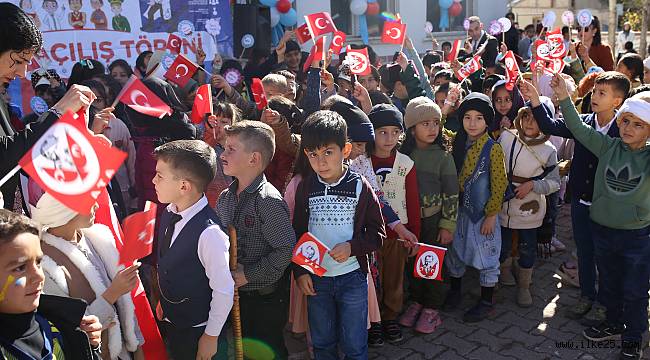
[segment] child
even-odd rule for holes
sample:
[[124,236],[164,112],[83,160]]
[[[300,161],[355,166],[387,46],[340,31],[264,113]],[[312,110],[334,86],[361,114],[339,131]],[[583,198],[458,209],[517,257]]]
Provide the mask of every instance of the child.
[[[340,101],[332,105],[331,109],[343,117],[348,129],[348,139],[352,144],[352,149],[348,158],[350,162],[349,165],[351,170],[363,176],[368,182],[380,201],[382,216],[386,225],[397,234],[398,238],[417,243],[417,237],[403,224],[391,205],[386,199],[370,158],[367,154],[366,147],[368,143],[374,143],[375,135],[372,123],[366,114],[357,107],[346,102]],[[371,326],[368,333],[368,345],[373,346],[382,346],[384,342],[384,336],[380,320],[382,316],[374,316],[375,310],[379,313],[379,308],[376,300],[375,289],[369,289],[369,312],[371,319]],[[370,256],[371,279],[374,284],[379,282],[378,265],[378,254],[374,253]]]
[[493,138],[497,140],[503,129],[511,129],[519,109],[523,107],[524,103],[518,88],[515,87],[511,92],[506,89],[506,80],[501,80],[496,82],[492,89],[491,97],[493,106],[495,111],[495,121],[493,125],[489,130]]
[[140,346],[144,343],[134,311],[135,307],[129,294],[137,285],[139,264],[133,264],[123,269],[118,268],[119,253],[115,246],[115,240],[109,228],[100,224],[94,224],[96,205],[91,208],[90,215],[80,214],[72,210],[46,192],[39,199],[36,207],[32,208],[32,218],[42,226],[42,247],[44,255],[41,265],[45,274],[43,292],[47,294],[84,299],[88,304],[88,314],[96,315],[101,323],[114,325],[103,333],[102,359],[130,358],[134,353],[138,359],[143,359]]
[[370,156],[370,163],[375,176],[377,184],[383,195],[400,220],[415,237],[403,242],[398,242],[398,234],[391,230],[387,230],[387,239],[378,253],[379,273],[381,291],[379,300],[380,304],[383,329],[386,340],[392,343],[402,341],[402,333],[396,319],[402,311],[403,301],[403,289],[404,269],[409,248],[413,246],[419,237],[420,223],[420,208],[416,173],[413,162],[409,157],[396,150],[403,132],[403,116],[394,105],[382,104],[373,107],[369,115],[375,132],[375,139],[367,144],[367,151]]
[[217,166],[214,179],[209,183],[206,192],[206,196],[210,205],[215,207],[219,196],[223,190],[227,188],[232,181],[232,177],[225,175],[223,171],[223,164],[220,157],[224,150],[226,137],[225,128],[241,120],[241,112],[234,104],[219,102],[214,105],[214,115],[208,116],[204,123],[204,127],[203,140],[215,149],[217,162]]
[[[311,166],[315,173],[306,177],[299,185],[296,194],[294,217],[293,221],[297,237],[309,231],[331,249],[323,258],[322,265],[328,271],[321,277],[309,274],[304,268],[295,266],[293,272],[299,287],[308,298],[308,311],[310,331],[314,349],[315,359],[337,359],[340,349],[348,359],[367,359],[368,281],[368,255],[379,248],[385,236],[384,225],[378,200],[369,184],[360,175],[349,170],[343,160],[351,152],[351,145],[346,140],[347,127],[342,117],[333,111],[318,111],[310,116],[302,127],[302,146]],[[334,217],[333,221],[320,220]]]
[[[417,170],[417,176],[421,210],[421,242],[439,246],[448,246],[452,240],[456,225],[458,206],[458,182],[453,157],[447,151],[443,143],[441,120],[442,116],[440,108],[432,101],[424,96],[413,99],[407,106],[405,117],[406,139],[400,150],[412,159]],[[410,291],[413,302],[399,320],[401,326],[414,327],[417,332],[428,334],[433,332],[442,323],[437,310],[442,306],[444,299],[443,287],[441,282],[420,279],[409,276]],[[414,261],[409,261],[410,268]]]
[[459,213],[453,243],[445,262],[450,275],[451,288],[444,305],[447,310],[455,309],[461,302],[461,280],[467,266],[474,266],[480,273],[481,299],[478,304],[465,313],[463,318],[465,322],[477,322],[494,315],[493,292],[499,273],[499,256],[501,244],[500,228],[498,218],[507,184],[503,153],[500,145],[491,139],[487,130],[494,122],[494,110],[488,97],[481,93],[471,93],[461,101],[458,114],[463,126],[454,138],[453,147],[453,155],[458,175],[461,194]]
[[[594,251],[594,243],[590,229],[589,212],[593,196],[595,175],[598,164],[598,158],[580,143],[576,143],[569,175],[569,184],[571,195],[571,210],[573,237],[576,243],[578,258],[578,267],[581,296],[577,303],[568,310],[566,316],[576,320],[582,319],[588,325],[597,325],[605,319],[605,310],[601,305],[591,306],[598,300],[596,289],[596,267]],[[581,115],[582,121],[602,133],[614,138],[620,137],[618,127],[614,119],[616,113],[615,109],[621,105],[629,92],[630,83],[625,75],[611,71],[602,73],[596,78],[591,100],[591,106],[594,113]],[[546,114],[546,110],[537,103],[533,101],[533,115],[543,133],[573,139],[573,135],[568,129],[564,120],[553,120]],[[521,82],[520,87],[525,96],[529,96],[535,90],[530,82]]]
[[[506,166],[510,182],[515,186],[515,197],[504,203],[499,216],[501,226],[502,242],[500,260],[500,283],[509,286],[518,285],[517,304],[522,307],[532,306],[532,299],[529,288],[532,277],[533,266],[537,253],[538,230],[542,225],[548,210],[546,196],[559,190],[560,183],[559,170],[557,166],[557,153],[555,147],[548,141],[550,136],[541,133],[529,107],[520,108],[514,123],[516,131],[504,130],[498,140],[504,151]],[[513,259],[511,256],[514,230],[518,232],[518,272],[516,282],[512,272]]]
[[44,274],[40,264],[43,255],[40,245],[38,225],[29,218],[0,208],[0,289],[0,321],[3,325],[0,329],[0,359],[45,358],[52,356],[56,359],[82,359],[93,360],[98,355],[95,351],[100,344],[99,333],[101,325],[95,316],[82,316],[86,306],[82,300],[53,296],[41,295],[44,282]]
[[268,74],[262,79],[262,83],[266,99],[270,99],[274,96],[284,96],[290,91],[289,87],[287,83],[287,78],[279,74]]
[[577,113],[569,97],[564,79],[556,73],[551,85],[560,102],[567,127],[576,139],[599,159],[596,171],[592,205],[589,210],[594,247],[600,275],[599,296],[606,308],[606,320],[598,325],[584,330],[583,335],[591,341],[605,341],[621,335],[621,359],[639,359],[642,354],[642,336],[648,329],[648,294],[650,279],[650,209],[650,182],[647,178],[650,173],[650,96],[646,91],[626,100],[619,110],[615,118],[620,130],[621,138],[612,138],[583,122]]
[[160,235],[157,250],[158,260],[157,269],[160,298],[158,317],[166,326],[167,344],[174,359],[211,359],[220,349],[220,357],[227,349],[221,344],[217,345],[222,328],[229,314],[233,301],[234,285],[229,268],[229,242],[221,227],[221,221],[209,204],[204,194],[215,173],[216,167],[215,151],[205,142],[198,140],[177,140],[162,145],[153,150],[156,161],[156,174],[152,181],[160,202],[169,204],[163,212],[158,225]]
[[235,178],[232,184],[220,195],[217,205],[217,211],[226,226],[232,226],[237,230],[238,246],[238,260],[237,271],[233,273],[235,284],[239,289],[243,337],[259,340],[267,344],[280,359],[287,357],[282,330],[287,323],[288,287],[288,278],[285,273],[292,258],[292,251],[295,244],[295,235],[289,219],[289,211],[286,204],[276,188],[267,181],[263,173],[274,155],[275,147],[273,130],[262,122],[244,120],[226,128],[226,147],[221,156],[223,163],[224,174]]
[[616,71],[622,73],[627,76],[631,83],[631,88],[637,88],[643,84],[644,76],[644,69],[643,60],[640,55],[633,53],[628,53],[621,57],[616,66]]

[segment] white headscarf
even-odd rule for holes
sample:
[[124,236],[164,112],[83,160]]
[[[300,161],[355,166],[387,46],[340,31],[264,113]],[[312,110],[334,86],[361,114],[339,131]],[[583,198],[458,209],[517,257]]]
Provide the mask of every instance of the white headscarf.
[[620,108],[617,112],[615,119],[618,123],[620,120],[620,115],[626,112],[632,113],[633,114],[648,124],[650,124],[650,103],[644,100],[632,97],[627,99]]
[[649,57],[647,58],[643,61],[643,63],[644,67],[648,69],[650,69],[650,57]]
[[32,207],[32,219],[41,224],[44,230],[65,225],[73,219],[78,213],[64,205],[48,193],[44,193],[39,200],[36,207]]

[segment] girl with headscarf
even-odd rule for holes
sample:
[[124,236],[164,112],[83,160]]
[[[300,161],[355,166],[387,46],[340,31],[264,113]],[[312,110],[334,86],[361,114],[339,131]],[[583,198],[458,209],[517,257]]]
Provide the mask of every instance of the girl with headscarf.
[[468,265],[476,268],[480,272],[481,300],[463,315],[464,322],[477,322],[494,315],[493,291],[499,276],[499,256],[501,245],[501,230],[498,217],[507,187],[507,180],[503,152],[500,145],[489,136],[488,130],[496,120],[494,110],[489,97],[481,93],[473,92],[463,99],[457,111],[463,125],[454,138],[452,152],[458,175],[460,194],[460,202],[454,239],[445,259],[445,264],[450,275],[451,290],[448,294],[443,307],[448,310],[455,309],[461,303],[461,280]]
[[488,130],[493,139],[497,139],[503,130],[512,128],[519,109],[524,106],[524,102],[518,88],[514,86],[513,90],[507,90],[506,85],[506,80],[501,80],[496,82],[492,88],[491,96],[492,102],[495,112],[495,120]]
[[32,209],[32,218],[43,227],[42,240],[42,248],[44,255],[41,263],[45,274],[43,293],[53,295],[84,299],[88,304],[87,313],[98,317],[100,322],[104,327],[102,334],[102,360],[131,359],[134,354],[136,359],[145,359],[140,346],[144,343],[135,314],[135,307],[129,294],[137,284],[139,264],[135,263],[125,268],[119,265],[119,254],[115,246],[115,240],[109,228],[99,224],[94,224],[94,215],[97,205],[92,206],[88,215],[78,213],[53,198],[49,193],[44,193]]

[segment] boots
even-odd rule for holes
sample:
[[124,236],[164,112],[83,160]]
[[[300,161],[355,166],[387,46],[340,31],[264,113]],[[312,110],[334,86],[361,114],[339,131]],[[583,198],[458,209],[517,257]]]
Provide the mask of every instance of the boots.
[[533,272],[533,268],[520,268],[518,276],[518,283],[517,304],[521,307],[530,307],[533,302],[531,294],[529,289]]
[[516,286],[516,281],[513,275],[512,269],[513,259],[512,257],[509,257],[504,260],[504,262],[500,264],[500,268],[499,283],[504,286]]

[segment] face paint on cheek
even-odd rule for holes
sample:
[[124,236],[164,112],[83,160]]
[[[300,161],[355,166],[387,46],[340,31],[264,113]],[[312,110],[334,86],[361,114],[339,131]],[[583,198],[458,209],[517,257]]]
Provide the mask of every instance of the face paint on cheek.
[[[7,291],[10,284],[14,283],[15,278],[11,275],[8,275],[6,280],[3,286],[2,285],[2,289],[0,292],[0,302],[4,301],[6,294]],[[25,279],[24,277],[17,280]]]

